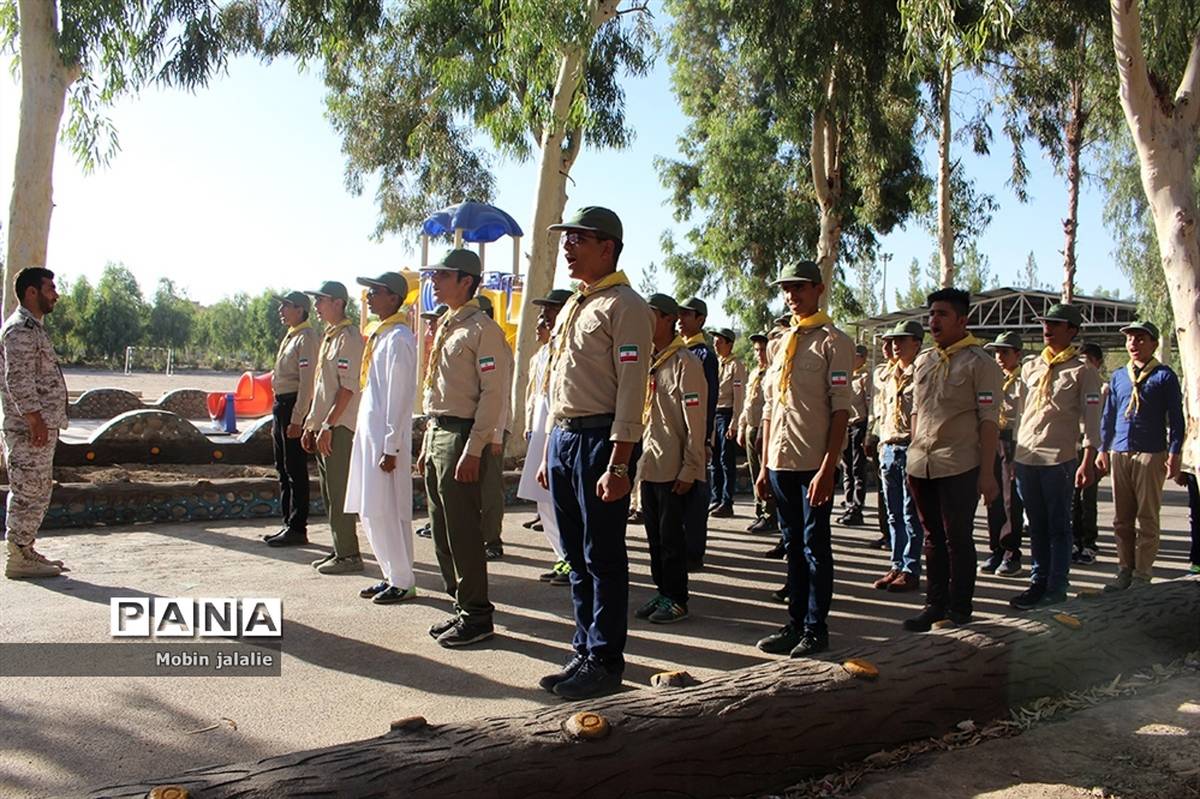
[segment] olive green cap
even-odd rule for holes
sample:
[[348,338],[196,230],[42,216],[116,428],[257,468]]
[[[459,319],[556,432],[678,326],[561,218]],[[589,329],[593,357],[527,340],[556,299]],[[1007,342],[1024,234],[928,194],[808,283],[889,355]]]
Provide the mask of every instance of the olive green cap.
[[395,272],[386,272],[375,278],[359,277],[355,281],[361,286],[383,288],[403,298],[408,295],[408,284],[404,276]]
[[1119,332],[1124,333],[1142,331],[1148,334],[1156,341],[1160,341],[1160,335],[1158,327],[1152,322],[1145,320],[1137,320],[1121,328]]
[[1077,328],[1082,325],[1082,314],[1078,307],[1072,305],[1059,303],[1051,306],[1044,315],[1036,318],[1037,321],[1063,321]]
[[749,336],[750,342],[761,342],[765,343],[769,342],[769,336],[765,333],[760,332],[758,333],[754,333]]
[[679,304],[679,308],[692,311],[698,315],[707,317],[707,304],[697,296],[693,296]]
[[427,320],[434,320],[438,319],[442,316],[449,310],[448,305],[443,303],[438,305],[431,311],[421,312],[420,317]]
[[800,261],[783,266],[778,277],[771,285],[779,285],[794,282],[808,282],[821,285],[823,281],[820,268],[816,263],[810,260],[800,260]]
[[424,268],[431,271],[457,271],[478,277],[482,275],[482,265],[477,253],[471,250],[462,248],[448,250],[438,262]]
[[277,302],[290,304],[304,309],[309,310],[311,306],[310,298],[306,293],[299,291],[292,291],[282,295],[272,295]]
[[736,333],[731,329],[727,327],[710,329],[710,333],[715,336],[719,336],[731,343],[736,342]]
[[680,307],[677,303],[674,298],[669,295],[660,293],[653,293],[646,300],[650,307],[668,316],[673,316],[678,314]]
[[324,281],[318,289],[305,292],[313,297],[328,297],[334,299],[339,299],[348,302],[349,298],[348,291],[343,283],[336,281]]
[[573,292],[567,289],[552,289],[545,297],[531,300],[532,304],[540,306],[563,306],[571,296]]
[[919,341],[924,339],[925,331],[920,321],[915,320],[899,321],[894,327],[882,334],[881,338],[890,339],[902,337],[911,337]]
[[1024,350],[1024,343],[1019,333],[1012,331],[1008,331],[997,336],[995,340],[984,345],[984,348],[991,350],[1002,348],[1007,348],[1019,351]]
[[617,241],[623,241],[623,226],[618,216],[609,209],[597,206],[587,206],[579,209],[570,217],[563,222],[549,226],[548,230],[555,231],[567,231],[578,230],[589,231]]

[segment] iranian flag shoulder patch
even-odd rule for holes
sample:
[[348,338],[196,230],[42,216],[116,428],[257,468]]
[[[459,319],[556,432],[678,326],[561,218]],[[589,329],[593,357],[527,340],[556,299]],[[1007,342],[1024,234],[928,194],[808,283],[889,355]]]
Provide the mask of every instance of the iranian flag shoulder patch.
[[301,369],[309,367],[309,359],[306,357],[300,357],[298,361],[298,365]]
[[1101,400],[1099,393],[1087,393],[1085,396],[1085,401],[1087,405],[1091,406],[1095,405],[1099,405]]
[[977,403],[981,406],[991,406],[994,402],[994,397],[992,392],[977,392]]
[[832,371],[830,377],[831,386],[844,386],[848,385],[848,373],[845,371]]
[[639,360],[639,349],[638,345],[620,345],[618,348],[618,361],[623,364],[628,363],[637,363]]
[[485,356],[478,359],[479,371],[484,373],[487,372],[494,371],[496,367],[496,362],[494,357],[490,356]]
[[348,358],[338,358],[336,364],[337,369],[340,371],[349,371],[350,362]]
[[698,407],[700,404],[700,396],[698,392],[690,392],[683,395],[683,399],[685,407]]

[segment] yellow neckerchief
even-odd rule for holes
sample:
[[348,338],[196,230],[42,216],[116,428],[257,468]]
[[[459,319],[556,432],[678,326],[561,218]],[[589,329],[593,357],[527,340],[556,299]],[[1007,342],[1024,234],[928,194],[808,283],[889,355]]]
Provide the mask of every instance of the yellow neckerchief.
[[645,401],[643,411],[643,425],[647,424],[650,418],[653,395],[653,388],[655,381],[655,374],[658,369],[677,352],[686,346],[686,342],[682,337],[676,336],[661,352],[655,355],[650,367]]
[[442,316],[431,350],[428,362],[428,366],[423,383],[423,391],[428,392],[433,388],[434,376],[445,341],[448,335],[447,331],[450,326],[466,309],[473,308],[479,309],[481,307],[477,298],[472,298],[463,305],[455,309],[449,310]]
[[286,346],[292,337],[301,331],[307,329],[312,329],[312,325],[310,320],[307,319],[300,324],[293,327],[289,327],[279,346],[277,353],[277,362],[281,356]]
[[1131,395],[1129,403],[1123,415],[1127,419],[1132,418],[1138,411],[1140,407],[1140,401],[1139,385],[1147,379],[1150,375],[1161,363],[1153,356],[1139,372],[1131,361],[1127,364],[1126,369],[1131,382]]
[[350,320],[344,318],[343,320],[326,328],[319,352],[318,362],[323,363],[329,347],[340,330],[353,324]]
[[568,299],[560,313],[560,321],[556,326],[555,340],[552,339],[553,350],[546,371],[542,391],[548,395],[551,374],[555,365],[565,350],[570,331],[585,300],[595,294],[612,287],[631,284],[623,271],[617,270],[598,281],[577,291]]
[[783,358],[780,368],[780,375],[778,399],[781,404],[789,389],[792,366],[798,344],[799,330],[807,331],[828,324],[832,323],[832,319],[823,311],[819,311],[803,318],[796,315],[792,317],[790,330],[787,334],[786,346],[780,348],[776,351],[782,355],[776,355]]
[[366,388],[369,370],[376,341],[381,333],[403,322],[405,317],[404,311],[402,309],[384,319],[369,322],[364,331],[367,338],[360,368],[360,388]]
[[[1015,383],[1019,380],[1021,372],[1020,363],[1013,371],[1004,371],[1004,378],[1002,386],[1002,391],[1007,399],[1009,391]],[[1007,429],[1009,420],[1007,413],[1005,412],[1006,402],[1002,402],[999,420],[999,428],[1003,430]]]
[[684,342],[686,346],[691,347],[702,344],[707,346],[707,342],[702,331],[685,338]]
[[943,378],[948,375],[950,360],[953,355],[959,351],[968,347],[981,345],[983,343],[969,332],[965,337],[947,347],[935,346],[933,352],[940,358],[941,362],[938,368],[941,372]]
[[893,422],[897,430],[904,428],[904,415],[902,411],[902,397],[903,393],[913,378],[913,371],[907,370],[898,359],[892,366],[890,375],[894,388]]
[[1068,362],[1078,356],[1078,347],[1072,344],[1057,355],[1052,355],[1049,347],[1044,348],[1041,354],[1041,360],[1048,366],[1039,381],[1036,401],[1037,405],[1049,402],[1053,380],[1053,366]]
[[747,395],[752,396],[757,389],[766,371],[766,367],[760,366],[756,366],[752,372],[749,379],[747,389]]

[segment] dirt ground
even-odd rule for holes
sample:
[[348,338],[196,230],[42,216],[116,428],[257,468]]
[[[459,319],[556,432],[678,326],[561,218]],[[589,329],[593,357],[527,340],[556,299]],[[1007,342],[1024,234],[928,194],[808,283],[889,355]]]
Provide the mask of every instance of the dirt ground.
[[54,479],[60,483],[86,483],[143,482],[156,483],[206,479],[253,478],[276,478],[277,474],[273,466],[210,464],[174,465],[162,464],[147,466],[133,464],[118,464],[110,466],[58,467],[54,469]]
[[77,368],[72,367],[63,370],[68,390],[72,392],[100,388],[119,388],[140,393],[144,401],[154,401],[169,391],[184,388],[196,388],[206,391],[233,391],[242,372],[222,372],[207,370],[184,371],[168,376],[160,372],[136,372],[126,375],[120,371]]

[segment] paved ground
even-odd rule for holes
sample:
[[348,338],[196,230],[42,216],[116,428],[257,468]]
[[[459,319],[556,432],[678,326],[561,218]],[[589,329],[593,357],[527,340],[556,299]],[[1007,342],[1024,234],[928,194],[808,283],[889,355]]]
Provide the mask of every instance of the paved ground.
[[[419,599],[405,605],[381,607],[357,598],[358,589],[379,573],[372,563],[366,576],[321,577],[307,565],[329,543],[327,526],[315,523],[311,548],[270,550],[257,539],[274,526],[259,522],[221,522],[103,528],[46,535],[40,548],[74,567],[70,577],[40,582],[0,581],[0,642],[107,642],[110,596],[281,596],[284,600],[284,674],[278,678],[0,678],[0,796],[75,795],[81,788],[220,762],[238,761],[378,735],[396,718],[417,714],[437,722],[511,713],[558,701],[536,688],[536,679],[561,661],[572,629],[567,591],[535,580],[548,562],[548,548],[541,535],[518,527],[529,512],[519,508],[506,519],[506,558],[491,568],[492,599],[497,606],[497,638],[467,651],[442,650],[425,634],[426,627],[449,612],[428,540],[417,539]],[[707,569],[693,577],[692,619],[666,629],[635,622],[630,637],[626,678],[631,690],[665,668],[685,668],[700,678],[764,661],[753,641],[784,621],[784,610],[767,596],[782,583],[783,564],[758,557],[773,539],[741,532],[749,520],[743,501],[734,520],[714,520]],[[831,625],[833,652],[860,639],[881,640],[900,634],[899,621],[920,607],[920,595],[894,596],[872,590],[869,583],[886,568],[884,554],[865,547],[875,529],[834,528],[837,584]],[[1186,497],[1172,486],[1166,494],[1160,577],[1176,577],[1186,570]],[[1007,613],[1006,599],[1022,587],[1021,581],[987,576],[979,581],[976,607],[981,616]],[[631,528],[632,604],[651,595],[643,533]],[[1110,531],[1102,532],[1103,557],[1097,565],[1073,570],[1074,588],[1099,587],[1114,569]],[[1100,519],[1111,517],[1106,488],[1101,493]]]

